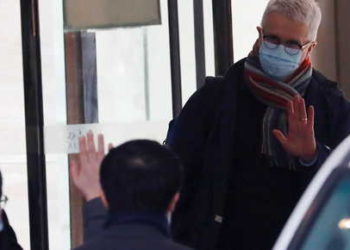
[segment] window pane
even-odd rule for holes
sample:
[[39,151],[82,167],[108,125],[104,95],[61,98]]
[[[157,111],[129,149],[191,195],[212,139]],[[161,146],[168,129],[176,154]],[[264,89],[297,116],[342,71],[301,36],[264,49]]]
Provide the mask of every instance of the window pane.
[[[192,94],[196,91],[197,87],[196,70],[195,43],[194,10],[193,1],[183,0],[178,1],[179,24],[180,46],[181,72],[182,76],[181,78],[182,84],[182,101],[184,105]],[[204,41],[205,39],[205,54],[206,76],[215,76],[214,46],[213,29],[213,21],[212,0],[204,0],[203,3]]]
[[269,0],[258,0],[260,1],[252,0],[232,0],[232,6],[233,28],[234,50],[234,61],[236,62],[243,58],[247,56],[252,49],[255,42],[258,37],[258,32],[255,27],[260,26],[262,16],[266,6]]
[[45,147],[46,153],[49,231],[50,249],[70,249],[71,243],[76,244],[81,242],[82,233],[79,226],[80,197],[70,189],[68,156],[72,153],[77,152],[77,138],[90,130],[104,133],[106,142],[111,142],[115,145],[134,138],[144,138],[153,139],[161,142],[165,139],[169,121],[172,117],[172,108],[169,39],[167,0],[161,0],[162,25],[91,30],[80,32],[63,31],[63,1],[53,1],[39,0],[40,13],[44,111],[45,129]]
[[209,76],[214,76],[215,74],[215,66],[214,47],[214,43],[213,22],[213,15],[212,4],[212,0],[205,0],[203,1],[204,21],[205,43],[206,65],[206,75]]
[[[118,28],[110,30],[95,31],[96,37],[97,70],[98,100],[98,118],[100,124],[105,124],[118,123],[118,126],[131,127],[133,123],[139,125],[138,131],[145,131],[143,137],[158,131],[159,136],[154,138],[162,141],[165,137],[168,122],[172,117],[171,77],[170,68],[170,58],[167,0],[161,0],[162,25],[149,26],[130,28]],[[130,130],[130,133],[122,138],[118,137],[120,143],[127,138],[133,138],[133,131]],[[149,128],[148,132],[143,129],[143,124]],[[149,124],[153,124],[150,128]],[[150,123],[145,125],[146,122]]]
[[[42,81],[43,92],[44,122],[46,128],[45,135],[47,137],[47,130],[51,128],[61,127],[66,124],[66,116],[65,64],[63,26],[63,13],[61,1],[53,1],[39,0],[39,4],[41,43]],[[54,146],[57,142],[50,140],[46,140],[45,150],[46,148],[46,166],[47,198],[49,239],[49,244],[50,250],[55,250],[70,249],[70,217],[69,194],[68,162],[66,152],[54,150],[50,150],[50,146]]]
[[11,0],[2,0],[0,3],[0,17],[2,25],[2,30],[3,38],[0,44],[0,52],[1,56],[0,65],[1,70],[0,79],[0,98],[1,102],[0,119],[0,169],[3,175],[3,193],[9,197],[9,201],[5,209],[11,224],[17,235],[19,243],[26,249],[30,249],[29,232],[29,227],[27,181],[26,152],[25,135],[24,101],[23,82],[22,57],[22,49],[20,15],[20,2]]
[[316,219],[307,236],[301,249],[305,250],[322,249],[350,249],[350,175],[348,173],[340,178],[322,206],[320,212],[316,214]]
[[165,20],[163,14],[163,25],[146,27],[96,31],[98,99],[99,119],[100,123],[122,122],[159,121],[165,121],[171,119],[171,88],[170,65],[167,21]]
[[196,79],[196,62],[195,57],[194,24],[193,5],[193,1],[183,0],[178,1],[179,25],[180,47],[181,73],[182,89],[182,101],[184,106],[189,97],[193,94],[196,89],[197,84]]

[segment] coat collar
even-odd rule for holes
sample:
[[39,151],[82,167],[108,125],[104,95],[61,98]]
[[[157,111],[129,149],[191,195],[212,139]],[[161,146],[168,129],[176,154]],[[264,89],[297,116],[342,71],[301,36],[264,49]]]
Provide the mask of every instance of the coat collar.
[[166,237],[170,237],[169,224],[167,218],[165,214],[153,212],[119,212],[117,213],[109,213],[108,218],[106,224],[106,228],[114,226],[137,226],[153,228],[158,231]]

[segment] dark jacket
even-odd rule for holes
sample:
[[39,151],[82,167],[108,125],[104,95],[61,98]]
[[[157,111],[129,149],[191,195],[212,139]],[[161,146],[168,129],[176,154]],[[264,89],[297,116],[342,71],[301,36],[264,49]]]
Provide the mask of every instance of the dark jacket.
[[[190,98],[177,119],[171,122],[166,142],[180,157],[184,164],[185,172],[185,178],[180,200],[173,218],[173,234],[176,241],[200,249],[215,249],[224,217],[224,213],[230,168],[233,164],[232,160],[237,152],[238,145],[233,141],[239,131],[236,127],[238,101],[244,82],[244,59],[231,67],[223,78],[207,78],[204,87],[200,89]],[[298,170],[301,174],[300,189],[303,190],[328,155],[330,150],[337,146],[350,132],[350,103],[345,99],[335,83],[328,80],[318,72],[314,70],[311,82],[306,92],[305,99],[307,105],[315,105],[315,132],[318,149],[318,160],[312,167],[298,166]],[[257,140],[247,133],[247,141]]]
[[4,228],[2,232],[0,232],[0,250],[22,250],[22,247],[18,244],[16,236],[14,231],[10,225],[6,214],[5,211],[3,211],[1,216],[4,224]]
[[84,244],[75,250],[189,250],[190,248],[178,244],[171,240],[168,230],[167,222],[160,226],[157,220],[147,218],[136,216],[123,216],[122,219],[105,224],[107,216],[106,211],[99,199],[95,199],[87,203],[84,212],[84,219],[85,227]]

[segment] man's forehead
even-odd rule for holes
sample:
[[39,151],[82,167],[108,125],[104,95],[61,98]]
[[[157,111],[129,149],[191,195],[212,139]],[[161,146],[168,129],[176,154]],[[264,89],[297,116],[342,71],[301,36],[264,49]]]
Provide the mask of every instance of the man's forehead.
[[298,21],[293,20],[283,15],[278,13],[272,12],[265,17],[263,24],[263,29],[264,33],[273,34],[284,40],[290,40],[305,41],[308,36],[309,29],[307,25]]

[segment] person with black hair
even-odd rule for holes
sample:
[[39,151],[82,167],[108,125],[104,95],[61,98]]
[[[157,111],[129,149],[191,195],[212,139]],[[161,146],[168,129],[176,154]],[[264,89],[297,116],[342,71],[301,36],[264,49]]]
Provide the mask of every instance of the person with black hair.
[[[108,154],[104,158],[103,135],[99,135],[98,150],[95,149],[92,133],[88,133],[87,137],[83,137],[80,141],[80,152],[76,161],[71,162],[71,174],[74,183],[81,192],[88,202],[103,203],[107,210],[105,222],[96,224],[96,218],[89,220],[89,216],[85,216],[85,225],[91,228],[85,237],[85,243],[75,250],[106,249],[110,250],[117,249],[152,249],[175,250],[190,249],[172,241],[170,237],[169,226],[170,215],[174,209],[178,199],[182,176],[182,170],[180,162],[176,155],[165,147],[154,141],[146,140],[136,140],[127,142],[115,148],[111,148]],[[96,212],[97,214],[103,210],[100,205],[95,212],[90,210],[90,214]],[[99,164],[103,158],[101,166]]]
[[4,205],[5,205],[7,201],[7,197],[3,196],[2,187],[3,181],[1,171],[0,173],[0,250],[22,250],[22,247],[18,244],[16,236],[14,231],[10,225],[6,214],[4,210]]

